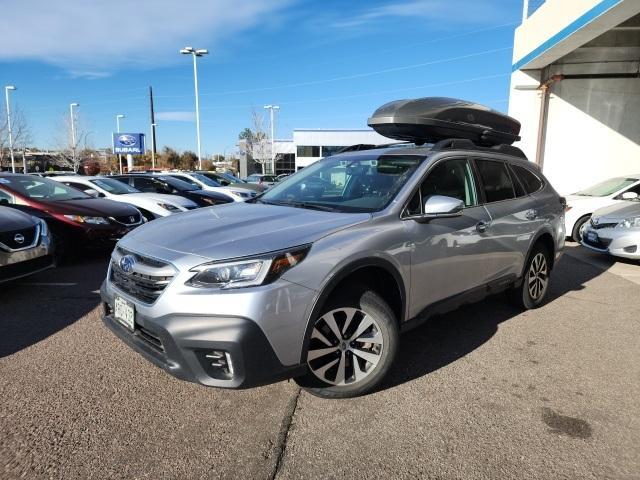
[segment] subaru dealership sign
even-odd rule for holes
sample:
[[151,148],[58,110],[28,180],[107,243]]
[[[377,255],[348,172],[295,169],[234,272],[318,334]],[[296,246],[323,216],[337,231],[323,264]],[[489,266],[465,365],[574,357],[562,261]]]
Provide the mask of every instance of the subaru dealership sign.
[[144,154],[145,150],[145,135],[141,133],[113,133],[113,154]]

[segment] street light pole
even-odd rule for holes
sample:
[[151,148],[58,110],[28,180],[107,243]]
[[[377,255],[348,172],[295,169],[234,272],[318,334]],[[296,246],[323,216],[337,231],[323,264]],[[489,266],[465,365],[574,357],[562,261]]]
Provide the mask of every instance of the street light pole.
[[12,127],[11,117],[10,110],[9,91],[16,90],[16,87],[12,85],[7,85],[9,86],[5,86],[6,108],[7,114],[7,118],[9,141],[10,154],[12,169],[12,173],[15,173],[15,164],[13,144]]
[[151,151],[152,155],[152,170],[155,169],[156,148],[155,141],[155,131],[157,124],[152,122],[151,127],[152,147]]
[[195,49],[189,46],[180,50],[180,54],[190,54],[193,58],[194,78],[195,96],[196,118],[197,147],[198,163],[198,169],[202,171],[201,145],[200,130],[199,100],[197,65],[197,57],[200,57],[209,53],[207,49]]
[[276,171],[275,159],[276,155],[275,156],[274,141],[274,110],[279,110],[280,107],[276,105],[265,105],[264,108],[270,110],[270,119],[271,141],[271,155],[272,175],[275,175]]
[[[119,134],[120,132],[120,120],[121,118],[125,118],[125,115],[121,114],[117,114],[116,117],[116,133]],[[119,169],[119,173],[121,174],[123,173],[122,164],[122,158],[121,154],[118,154]]]
[[74,107],[78,107],[80,105],[74,102],[70,104],[70,120],[71,124],[72,146],[72,159],[74,168],[74,172],[76,168],[76,137],[75,128]]

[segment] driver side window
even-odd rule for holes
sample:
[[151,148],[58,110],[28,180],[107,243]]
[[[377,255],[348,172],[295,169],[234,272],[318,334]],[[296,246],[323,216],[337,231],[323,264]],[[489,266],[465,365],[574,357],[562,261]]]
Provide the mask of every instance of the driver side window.
[[465,208],[477,205],[477,194],[473,177],[470,165],[467,159],[452,159],[440,162],[430,171],[427,177],[423,182],[420,187],[407,206],[407,215],[418,215],[422,213],[423,205],[428,198],[434,195],[438,195],[450,197],[464,201]]
[[15,203],[12,196],[2,190],[0,190],[0,205],[5,204],[11,204]]

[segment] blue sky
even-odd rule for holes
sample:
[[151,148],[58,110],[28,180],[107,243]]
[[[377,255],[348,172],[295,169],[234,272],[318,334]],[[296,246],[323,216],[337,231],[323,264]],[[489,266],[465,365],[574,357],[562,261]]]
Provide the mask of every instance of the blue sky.
[[276,138],[291,138],[294,128],[366,128],[366,119],[377,106],[395,99],[428,96],[452,96],[476,101],[506,111],[514,29],[521,17],[521,0],[407,0],[403,1],[193,0],[180,2],[170,0],[5,0],[0,8],[0,83],[17,85],[11,100],[27,117],[35,145],[54,149],[60,138],[62,118],[71,102],[80,102],[80,121],[94,147],[109,146],[116,114],[125,114],[122,131],[149,132],[147,88],[153,85],[160,146],[170,145],[180,150],[195,148],[194,96],[191,58],[177,53],[185,45],[209,49],[211,54],[198,61],[203,151],[209,154],[233,150],[239,131],[251,124],[252,108],[261,111],[264,104],[279,104]]

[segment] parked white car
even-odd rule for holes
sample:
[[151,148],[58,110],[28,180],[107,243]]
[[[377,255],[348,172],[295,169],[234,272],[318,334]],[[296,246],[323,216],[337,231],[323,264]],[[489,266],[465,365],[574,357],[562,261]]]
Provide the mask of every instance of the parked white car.
[[565,226],[567,235],[572,237],[577,242],[581,242],[581,229],[596,210],[635,198],[635,194],[640,195],[640,174],[622,176],[609,179],[586,189],[566,197],[567,203],[567,209],[565,215]]
[[[624,202],[595,211],[590,220],[582,229],[582,245],[592,250],[618,257],[640,260],[640,196],[627,202]],[[630,196],[634,193],[630,192],[626,195]]]
[[94,197],[102,197],[132,205],[137,208],[147,220],[163,217],[197,208],[197,204],[186,198],[180,196],[154,193],[144,193],[120,181],[106,177],[96,176],[57,176],[52,179],[82,191]]
[[233,186],[225,187],[221,186],[220,184],[204,175],[196,172],[171,172],[162,174],[171,176],[187,182],[203,190],[215,191],[225,195],[236,202],[240,202],[248,200],[256,196],[256,192],[252,190]]

